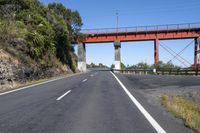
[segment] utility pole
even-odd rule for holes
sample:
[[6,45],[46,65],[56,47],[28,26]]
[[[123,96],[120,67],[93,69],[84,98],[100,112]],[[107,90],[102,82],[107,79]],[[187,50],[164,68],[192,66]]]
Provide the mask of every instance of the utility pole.
[[116,27],[117,37],[117,41],[118,39],[118,34],[119,22],[119,14],[117,9],[116,11],[116,15],[117,23]]

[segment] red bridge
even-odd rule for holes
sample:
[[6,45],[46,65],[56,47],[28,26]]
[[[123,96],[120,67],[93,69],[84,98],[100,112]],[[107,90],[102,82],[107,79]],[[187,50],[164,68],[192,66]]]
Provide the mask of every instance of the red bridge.
[[[159,46],[158,42],[159,40],[176,39],[189,39],[194,38],[195,40],[194,53],[194,66],[196,67],[198,63],[198,59],[197,57],[198,51],[200,44],[200,23],[190,23],[188,24],[177,24],[165,25],[147,26],[133,27],[115,28],[95,29],[88,29],[82,30],[82,33],[86,34],[87,36],[85,40],[84,39],[83,44],[88,43],[97,43],[114,42],[119,41],[117,42],[137,41],[147,41],[151,40],[154,41],[154,64],[158,64],[159,59],[159,55],[158,46]],[[115,58],[115,59],[120,61],[120,53],[120,52],[116,53],[115,52]],[[120,47],[120,43],[119,46],[115,44],[115,50],[118,50]]]

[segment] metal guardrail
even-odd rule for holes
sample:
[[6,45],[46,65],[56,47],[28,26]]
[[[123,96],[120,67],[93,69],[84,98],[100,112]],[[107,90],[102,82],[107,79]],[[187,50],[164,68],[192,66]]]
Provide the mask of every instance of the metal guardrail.
[[111,71],[119,73],[127,74],[140,75],[148,75],[146,74],[155,75],[196,75],[196,76],[200,75],[200,69],[196,68],[198,69],[156,69],[158,70],[154,69],[126,69],[122,70],[112,69]]
[[116,69],[111,69],[112,72],[119,73],[128,74],[139,75],[143,75],[152,74],[150,75],[154,74],[155,75],[156,74],[154,69],[120,69],[122,70]]
[[196,68],[198,69],[161,69],[156,72],[158,75],[196,75],[196,76],[200,75],[200,69]]
[[85,29],[81,30],[82,33],[87,34],[105,34],[118,33],[116,32],[120,33],[135,32],[137,33],[138,32],[143,32],[158,31],[162,31],[179,30],[185,30],[196,29],[200,29],[200,22],[196,23],[189,23],[177,24],[161,25],[146,26],[130,27],[113,28],[108,28],[92,29]]

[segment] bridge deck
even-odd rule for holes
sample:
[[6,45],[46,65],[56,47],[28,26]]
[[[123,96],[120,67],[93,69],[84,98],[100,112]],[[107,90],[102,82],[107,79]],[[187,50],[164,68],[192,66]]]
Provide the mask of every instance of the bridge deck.
[[83,29],[81,32],[85,34],[92,35],[100,35],[111,34],[115,34],[134,33],[143,33],[152,32],[156,32],[179,31],[189,31],[200,30],[200,22],[198,23],[190,23],[178,24],[162,25],[145,26],[129,27],[113,28],[109,28],[93,29]]
[[200,37],[200,21],[199,23],[179,24],[164,25],[148,26],[133,27],[115,28],[93,29],[88,29],[82,30],[82,33],[86,34],[87,36],[83,42],[86,43],[96,43],[113,42],[117,40],[122,41],[120,42],[131,41],[139,41],[154,40],[159,39],[157,40],[176,39],[196,38]]

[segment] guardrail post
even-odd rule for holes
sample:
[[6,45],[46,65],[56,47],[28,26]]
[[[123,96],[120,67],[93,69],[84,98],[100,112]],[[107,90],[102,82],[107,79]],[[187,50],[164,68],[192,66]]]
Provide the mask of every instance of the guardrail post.
[[196,71],[195,74],[197,77],[198,73],[198,67],[196,67]]
[[189,70],[185,69],[185,75],[188,75],[188,71]]
[[169,75],[171,75],[171,73],[172,69],[169,70]]
[[148,71],[145,71],[146,76],[148,73]]
[[179,69],[177,69],[177,71],[176,75],[179,75]]

